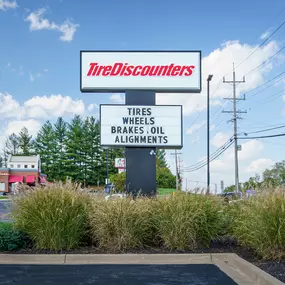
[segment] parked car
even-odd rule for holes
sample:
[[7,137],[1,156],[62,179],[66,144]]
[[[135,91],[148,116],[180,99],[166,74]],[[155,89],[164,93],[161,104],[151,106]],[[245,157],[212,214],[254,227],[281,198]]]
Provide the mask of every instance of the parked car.
[[109,184],[106,184],[104,188],[104,192],[108,195],[110,195],[112,191],[113,192],[115,189],[115,185],[111,183],[107,183]]
[[232,200],[238,200],[242,199],[242,192],[237,192],[239,193],[233,192],[225,192],[220,194],[217,196],[221,196],[226,202],[234,201]]

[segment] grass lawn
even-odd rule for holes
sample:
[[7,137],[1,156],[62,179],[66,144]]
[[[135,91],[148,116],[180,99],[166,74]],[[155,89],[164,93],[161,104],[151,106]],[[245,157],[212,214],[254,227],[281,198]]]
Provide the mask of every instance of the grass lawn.
[[157,192],[158,192],[159,195],[169,195],[176,191],[176,189],[168,188],[158,188]]
[[12,223],[10,222],[0,222],[0,230],[3,229],[9,229],[13,227]]
[[9,198],[5,196],[0,196],[0,200],[4,200]]

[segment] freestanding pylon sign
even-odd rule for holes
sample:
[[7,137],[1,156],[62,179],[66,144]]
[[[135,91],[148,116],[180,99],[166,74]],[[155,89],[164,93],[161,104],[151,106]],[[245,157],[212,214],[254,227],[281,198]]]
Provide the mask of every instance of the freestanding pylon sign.
[[126,159],[126,188],[128,192],[133,194],[137,193],[151,195],[156,193],[156,148],[182,149],[183,144],[182,105],[155,105],[155,92],[182,93],[201,93],[201,51],[80,51],[80,86],[81,92],[103,93],[116,92],[125,93],[125,105],[100,104],[101,145],[107,147],[125,147]]

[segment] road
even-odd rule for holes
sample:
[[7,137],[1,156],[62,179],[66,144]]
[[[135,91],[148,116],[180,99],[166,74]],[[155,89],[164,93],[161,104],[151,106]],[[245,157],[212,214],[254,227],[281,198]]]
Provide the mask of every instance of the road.
[[118,285],[126,284],[145,285],[204,285],[236,285],[236,283],[217,267],[212,264],[201,264],[173,265],[169,264],[165,265],[122,265],[112,264],[107,265],[103,264],[95,265],[5,265],[0,266],[0,284],[39,285],[37,284],[70,285],[87,285],[91,284]]
[[11,200],[0,200],[0,222],[3,221],[9,221],[11,220],[9,216],[11,209],[10,211],[11,204]]

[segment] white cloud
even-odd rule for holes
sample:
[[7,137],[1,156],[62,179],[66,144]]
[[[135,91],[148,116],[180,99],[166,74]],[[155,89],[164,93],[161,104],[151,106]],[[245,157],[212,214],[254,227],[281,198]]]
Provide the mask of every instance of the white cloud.
[[0,10],[5,11],[7,11],[9,9],[14,9],[18,7],[17,3],[16,1],[4,0],[0,0]]
[[89,104],[87,108],[89,110],[87,111],[91,111],[95,108],[98,108],[98,105],[93,103],[91,104]]
[[205,121],[202,121],[202,122],[195,124],[194,124],[189,128],[188,128],[186,132],[187,134],[191,134],[195,131],[199,130],[201,128],[205,125]]
[[265,40],[266,39],[270,36],[272,29],[269,29],[267,30],[263,33],[262,34],[260,37],[261,40]]
[[[206,82],[208,74],[213,74],[213,78],[210,85],[211,105],[219,105],[222,103],[217,99],[228,97],[232,94],[232,86],[229,84],[221,83],[223,76],[226,75],[226,80],[232,80],[232,63],[235,62],[236,66],[255,50],[257,46],[242,44],[238,41],[227,41],[218,48],[202,59],[202,90],[201,94],[183,94],[179,93],[175,94],[157,94],[157,104],[183,104],[183,115],[190,115],[196,112],[205,110],[207,105],[206,98],[207,93]],[[237,80],[242,79],[242,76],[248,73],[265,61],[277,51],[279,47],[275,41],[272,41],[257,50],[254,55],[247,60],[236,69]],[[275,59],[263,65],[255,70],[246,77],[246,84],[240,84],[237,89],[237,96],[244,93],[260,84],[264,82],[264,76],[282,59],[277,57]],[[213,96],[213,94],[216,89],[217,91]]]
[[35,79],[32,73],[30,71],[30,80],[32,83]]
[[114,94],[110,96],[110,101],[113,103],[120,104],[124,104],[125,102],[125,101],[124,97],[120,94]]
[[19,115],[20,107],[19,103],[15,100],[14,99],[11,94],[7,93],[1,93],[0,91],[0,118],[6,118],[15,117]]
[[55,95],[45,96],[36,96],[26,101],[24,104],[25,115],[30,118],[42,118],[57,117],[67,115],[75,114],[80,115],[84,114],[85,110],[85,106],[82,100],[74,100],[68,96],[64,96],[60,94]]
[[239,160],[243,160],[245,161],[251,159],[252,159],[258,156],[264,148],[263,142],[262,142],[258,140],[251,140],[247,142],[242,144],[241,145],[242,149],[238,152],[239,158]]
[[246,169],[247,172],[250,173],[262,173],[265,169],[270,168],[274,165],[275,162],[273,160],[265,158],[262,158],[252,161]]
[[39,121],[32,119],[28,120],[20,120],[10,121],[5,131],[6,136],[7,136],[13,133],[19,133],[23,127],[26,127],[29,131],[29,133],[33,136],[35,136],[37,132],[40,128],[41,127],[41,123]]
[[216,147],[220,147],[226,143],[230,138],[230,135],[226,133],[220,132],[219,132],[212,138],[211,143],[212,145]]
[[68,42],[72,41],[75,33],[79,25],[75,24],[68,20],[59,25],[54,22],[53,22],[48,19],[44,18],[44,14],[46,10],[42,8],[30,13],[28,17],[24,20],[30,22],[30,29],[31,31],[44,30],[44,29],[51,30],[55,30],[61,32],[60,40]]
[[[27,118],[44,119],[62,116],[75,114],[82,115],[86,113],[84,101],[80,100],[75,100],[68,96],[64,96],[60,94],[47,96],[37,96],[33,97],[25,102],[22,106],[15,100],[11,94],[7,93],[0,93],[0,120],[4,120],[6,118],[16,118],[20,120]],[[89,111],[96,107],[96,104],[92,104],[87,107],[88,112]]]

